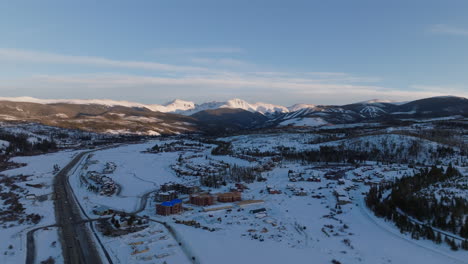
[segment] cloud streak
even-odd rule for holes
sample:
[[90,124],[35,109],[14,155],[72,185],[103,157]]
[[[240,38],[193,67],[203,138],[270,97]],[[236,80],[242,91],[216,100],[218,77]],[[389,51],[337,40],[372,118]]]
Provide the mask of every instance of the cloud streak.
[[[449,90],[440,88],[417,85],[410,86],[411,91],[403,89],[387,88],[379,85],[380,78],[358,76],[341,72],[301,72],[267,71],[262,67],[242,61],[227,59],[198,58],[198,64],[202,66],[164,64],[155,62],[118,60],[89,56],[78,56],[13,49],[0,49],[0,63],[19,62],[28,63],[96,66],[102,67],[108,72],[92,74],[31,74],[13,79],[0,79],[0,89],[3,94],[11,96],[27,95],[40,96],[44,94],[79,97],[123,98],[131,97],[135,100],[152,100],[146,103],[161,103],[161,99],[167,100],[182,95],[185,99],[201,98],[205,100],[220,99],[219,96],[229,96],[253,99],[260,101],[265,100],[288,102],[321,103],[347,103],[375,98],[381,98],[393,100],[406,100],[432,96],[445,95],[439,91],[449,92],[459,96],[468,96],[465,87],[453,87]],[[145,70],[144,75],[112,73],[115,68]]]
[[123,68],[147,70],[158,71],[181,72],[204,72],[213,71],[206,68],[198,67],[173,65],[154,62],[138,61],[134,61],[116,60],[99,57],[87,56],[83,56],[65,55],[53,53],[40,52],[25,50],[0,48],[0,61],[12,61],[16,62],[20,61],[24,62],[41,63],[68,64],[73,64],[95,66],[106,67]]
[[[169,78],[146,76],[110,74],[95,74],[91,75],[40,75],[10,81],[7,85],[1,84],[0,89],[7,86],[16,88],[20,90],[33,88],[39,91],[46,89],[58,91],[63,91],[64,87],[73,90],[80,89],[96,91],[99,95],[111,94],[114,90],[125,91],[132,94],[139,93],[144,94],[146,100],[156,100],[147,103],[162,103],[159,95],[166,94],[168,90],[175,93],[171,97],[185,93],[185,98],[190,99],[192,95],[206,94],[205,100],[212,99],[212,95],[220,93],[220,87],[224,87],[223,92],[231,91],[227,94],[234,94],[244,98],[251,97],[252,92],[261,95],[256,100],[265,100],[265,96],[273,94],[277,97],[290,98],[296,102],[325,103],[324,100],[333,100],[337,103],[350,103],[375,98],[382,98],[394,100],[407,100],[435,96],[446,95],[445,90],[435,91],[431,89],[425,90],[407,91],[400,89],[389,89],[380,86],[331,83],[317,83],[313,80],[308,81],[284,78],[265,78],[238,76],[229,78],[221,77],[197,77]],[[457,96],[468,96],[463,90],[458,90]],[[165,96],[164,100],[170,99]]]
[[230,47],[206,47],[204,48],[160,48],[152,50],[152,53],[159,54],[182,54],[180,55],[189,54],[194,54],[209,53],[216,54],[229,53],[227,54],[236,53],[242,53],[245,51],[244,50],[240,48]]
[[468,36],[468,29],[464,28],[457,27],[445,24],[437,24],[430,27],[430,31],[434,33],[441,34],[451,35],[464,36]]

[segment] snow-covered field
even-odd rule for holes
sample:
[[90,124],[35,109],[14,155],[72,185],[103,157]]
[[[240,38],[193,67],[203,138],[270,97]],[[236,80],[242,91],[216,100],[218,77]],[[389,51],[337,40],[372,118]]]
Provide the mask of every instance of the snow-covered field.
[[[375,217],[364,206],[362,192],[368,189],[362,184],[357,184],[357,190],[349,192],[353,203],[341,206],[341,214],[335,209],[336,199],[332,192],[337,186],[335,181],[323,180],[319,183],[313,182],[295,182],[296,188],[302,188],[310,194],[303,197],[294,195],[286,188],[289,183],[286,172],[290,169],[301,169],[301,166],[290,164],[270,172],[267,183],[255,183],[249,185],[250,190],[243,192],[244,198],[265,200],[264,204],[248,206],[238,213],[239,207],[234,207],[230,213],[225,210],[210,212],[199,212],[199,207],[186,205],[195,209],[174,217],[181,220],[195,220],[203,225],[219,229],[213,232],[178,224],[171,224],[184,238],[203,263],[330,263],[334,259],[346,263],[466,263],[467,252],[451,252],[447,245],[438,246],[430,241],[415,241],[402,234],[391,223],[387,223]],[[266,185],[272,185],[284,192],[281,194],[271,195],[259,192],[266,189]],[[267,217],[259,219],[248,211],[259,208],[267,208]],[[156,216],[151,207],[146,213],[163,221],[171,221],[171,217]],[[393,170],[385,175],[389,178],[403,176]],[[322,195],[320,199],[310,197],[312,195]],[[316,175],[321,175],[319,171],[313,170]],[[366,172],[371,174],[374,170]]]
[[[88,214],[92,214],[92,209],[97,206],[105,206],[124,211],[130,212],[138,209],[141,196],[146,193],[159,188],[159,185],[169,181],[181,181],[175,175],[169,166],[175,163],[179,154],[175,152],[170,152],[162,154],[151,155],[141,152],[153,146],[155,142],[140,144],[126,145],[119,147],[95,152],[91,154],[89,160],[84,159],[70,177],[70,182],[78,198]],[[120,192],[115,196],[108,197],[89,191],[80,184],[79,176],[84,174],[88,171],[96,171],[100,172],[104,169],[106,162],[114,162],[117,166],[114,172],[108,175],[120,186]]]
[[[444,146],[438,143],[401,135],[374,135],[353,137],[345,140],[340,134],[307,133],[235,135],[217,140],[232,142],[232,155],[212,155],[210,150],[216,146],[194,140],[181,139],[185,144],[163,139],[95,151],[85,156],[70,173],[69,181],[82,207],[90,218],[97,218],[92,209],[105,207],[149,217],[148,228],[116,237],[98,235],[115,263],[191,263],[190,258],[195,257],[197,263],[219,264],[258,263],[365,263],[373,264],[404,263],[468,263],[468,250],[453,251],[444,243],[438,245],[428,240],[414,240],[407,234],[401,234],[394,224],[376,217],[364,205],[363,201],[368,185],[412,175],[424,165],[394,164],[372,161],[359,164],[309,164],[304,161],[275,160],[268,155],[275,155],[280,147],[294,149],[298,151],[318,149],[322,146],[343,146],[358,151],[376,148],[394,155],[408,155],[411,144],[417,144],[416,155],[421,163],[430,159],[429,154]],[[217,203],[208,209],[225,206],[230,207],[211,211],[188,203],[188,195],[179,195],[183,201],[184,213],[164,217],[156,214],[153,193],[164,183],[171,182],[200,185],[200,176],[218,176],[234,166],[254,169],[266,180],[245,183],[248,188],[242,192],[242,200],[258,200],[255,204]],[[54,224],[55,220],[51,197],[54,163],[63,168],[78,152],[61,152],[52,154],[28,157],[18,157],[13,160],[28,165],[1,173],[12,177],[21,174],[30,175],[25,182],[15,183],[26,190],[19,198],[28,213],[36,213],[43,216],[38,226]],[[37,226],[25,223],[0,229],[1,235],[8,238],[0,241],[0,263],[23,263],[25,258],[26,232]],[[35,239],[39,240],[37,260],[42,261],[51,256],[61,263],[56,227],[35,232]],[[117,191],[108,196],[92,189],[82,179],[91,173],[108,176],[117,186]],[[202,187],[203,191],[214,193],[226,192],[234,188],[234,181],[218,187]],[[26,199],[27,194],[49,197],[44,202]],[[248,155],[246,150],[257,154],[271,152],[265,157]],[[146,152],[156,144],[165,150]],[[459,151],[455,150],[454,159],[459,158]],[[466,167],[458,166],[462,172],[468,171]],[[141,208],[146,198],[146,206]]]
[[177,264],[191,263],[190,259],[186,256],[172,236],[163,225],[154,222],[150,222],[150,226],[142,231],[137,232],[122,236],[116,237],[110,237],[102,236],[103,243],[110,253],[115,263],[126,263],[130,264],[137,263],[162,263],[166,260],[166,263],[179,263]]
[[37,245],[36,251],[37,253],[36,258],[36,262],[39,263],[46,260],[50,259],[54,259],[56,263],[63,263],[63,258],[62,254],[61,245],[58,234],[59,230],[55,227],[48,227],[50,228],[40,229],[34,233],[34,240],[37,241],[36,245]]
[[327,122],[321,118],[292,118],[294,119],[289,119],[281,122],[279,125],[282,126],[307,126],[312,127],[321,126],[327,124]]
[[[373,161],[360,168],[345,166],[315,166],[284,161],[272,170],[263,173],[267,181],[248,184],[249,189],[242,193],[243,199],[264,200],[264,203],[240,207],[234,203],[232,209],[204,212],[201,207],[183,203],[187,209],[183,214],[165,217],[155,214],[156,203],[150,199],[145,209],[140,215],[146,215],[153,219],[169,223],[181,238],[187,252],[193,252],[200,263],[329,263],[333,260],[345,263],[468,263],[468,253],[464,251],[452,252],[446,244],[439,245],[427,240],[412,240],[409,235],[401,234],[393,224],[375,217],[363,204],[364,194],[369,187],[360,182],[352,182],[353,179],[370,178],[377,182],[414,174],[414,170],[405,164],[379,165]],[[177,182],[186,182],[189,177],[177,177],[171,167],[181,155],[185,157],[195,154],[188,151],[165,152],[154,154],[140,152],[156,144],[151,142],[147,144],[132,145],[96,152],[91,159],[99,162],[88,165],[87,170],[101,170],[106,162],[113,162],[118,166],[112,177],[123,188],[120,194],[112,198],[95,195],[80,188],[76,180],[74,186],[89,211],[94,205],[103,205],[132,212],[137,208],[142,194],[158,188],[160,184],[170,181]],[[247,147],[268,151],[278,142],[282,145],[300,147],[318,136],[311,134],[291,134],[282,136],[282,140],[278,141],[279,135],[248,135],[221,139],[232,141],[235,151]],[[122,240],[109,240],[106,244],[122,263],[133,263],[137,258],[128,256],[132,235],[128,235]],[[257,164],[229,156],[213,156],[207,151],[203,151],[202,156],[190,159],[191,164],[207,165],[207,159],[214,159],[241,166],[253,166]],[[321,182],[311,182],[303,181],[291,183],[288,179],[288,170],[321,178]],[[345,185],[339,185],[336,180],[325,179],[327,172],[345,170]],[[336,191],[345,193],[352,202],[337,206]],[[175,219],[182,221],[195,221],[213,231],[175,223]],[[144,245],[151,250],[161,245],[152,244],[153,238],[144,238]],[[233,184],[219,188],[204,188],[216,192],[227,191]],[[280,190],[282,194],[267,194],[267,186]],[[249,210],[265,208],[265,214],[254,214]],[[377,136],[366,144],[378,144],[381,137]],[[295,196],[297,189],[305,192],[306,196]],[[140,263],[153,263],[139,258]],[[148,234],[150,228],[139,233]],[[400,136],[390,135],[398,140]],[[154,258],[154,253],[147,253]]]
[[[12,160],[19,163],[26,163],[26,166],[19,168],[1,172],[1,174],[9,176],[28,175],[27,181],[14,183],[27,191],[20,194],[20,201],[23,205],[25,209],[25,214],[38,214],[42,217],[40,221],[37,225],[30,223],[7,222],[0,229],[1,238],[0,243],[0,250],[1,254],[0,259],[0,263],[23,263],[25,259],[26,249],[26,233],[33,228],[55,224],[54,207],[52,197],[53,169],[53,165],[56,164],[62,167],[68,163],[77,153],[74,151],[65,151],[44,155],[12,158]],[[56,239],[56,232],[42,232],[40,235],[41,239]],[[46,200],[40,201],[37,199],[26,199],[27,194],[33,194],[37,197],[43,196]],[[43,187],[37,187],[27,186],[26,184],[37,186]],[[61,250],[59,245],[55,249]]]

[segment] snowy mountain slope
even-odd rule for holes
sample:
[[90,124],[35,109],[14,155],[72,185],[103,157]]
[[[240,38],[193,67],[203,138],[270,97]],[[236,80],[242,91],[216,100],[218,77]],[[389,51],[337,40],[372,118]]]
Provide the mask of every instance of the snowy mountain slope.
[[365,104],[363,105],[371,104],[384,103],[388,103],[397,105],[399,104],[406,103],[404,102],[399,102],[390,100],[382,99],[373,99],[369,100],[356,103],[358,104]]
[[222,108],[239,109],[245,110],[251,112],[255,112],[260,113],[264,115],[269,115],[277,113],[285,113],[290,111],[285,107],[278,105],[271,104],[258,102],[252,104],[240,99],[235,98],[224,102],[216,102],[216,101],[204,103],[198,105],[196,104],[194,108],[183,111],[179,111],[178,113],[186,115],[192,115],[198,112],[208,110],[213,110]]
[[279,124],[281,126],[306,126],[310,127],[321,126],[327,124],[327,122],[321,118],[310,118],[304,117],[306,118],[295,118],[289,119],[284,121]]
[[174,113],[186,115],[191,115],[200,111],[224,108],[232,108],[241,109],[252,112],[258,112],[262,114],[269,114],[289,112],[288,108],[283,106],[259,102],[255,103],[249,103],[243,100],[237,98],[226,101],[218,102],[216,101],[197,104],[193,102],[176,99],[166,104],[161,105],[155,104],[145,104],[133,102],[102,99],[39,99],[31,97],[0,97],[0,101],[18,102],[44,104],[68,104],[91,105],[116,106],[121,106],[133,108],[146,108],[152,111],[167,113]]
[[[156,112],[169,113],[173,113],[185,115],[192,115],[201,111],[224,108],[239,109],[245,110],[251,112],[256,112],[274,118],[283,115],[283,119],[299,117],[303,117],[312,113],[337,113],[365,118],[375,118],[392,114],[404,113],[420,115],[435,115],[439,116],[449,114],[466,114],[468,111],[468,99],[454,96],[442,96],[429,98],[408,102],[395,102],[388,100],[375,99],[341,106],[326,105],[296,104],[289,107],[261,102],[251,103],[237,98],[225,101],[215,101],[198,104],[194,102],[177,99],[165,104],[147,104],[125,101],[120,101],[101,99],[91,99],[87,100],[77,99],[40,99],[29,97],[0,97],[0,101],[23,102],[42,104],[69,104],[113,106],[120,106],[132,108],[145,108]],[[349,121],[354,118],[349,117],[344,118]]]
[[312,104],[305,104],[301,103],[299,104],[295,104],[289,107],[288,108],[289,112],[293,112],[304,109],[314,109],[316,106]]
[[[186,126],[190,123],[201,125],[206,128],[208,124],[201,124],[193,115],[204,111],[226,109],[237,109],[265,116],[263,125],[256,117],[255,127],[241,121],[242,117],[252,117],[243,113],[235,112],[236,121],[246,126],[242,129],[256,127],[295,126],[316,126],[317,122],[311,122],[311,120],[321,120],[319,124],[347,124],[359,122],[382,122],[392,120],[412,120],[451,117],[455,116],[468,117],[468,98],[453,97],[436,97],[423,99],[401,104],[388,103],[384,100],[373,100],[345,105],[323,105],[297,104],[288,108],[283,106],[265,103],[252,103],[239,99],[233,99],[222,102],[210,102],[199,104],[190,101],[176,100],[163,105],[134,103],[135,102],[94,99],[86,100],[37,99],[32,97],[0,98],[0,121],[38,121],[46,125],[59,126],[70,128],[106,127],[108,132],[117,133],[130,129],[132,132],[137,126],[139,131],[147,129],[145,133],[160,134],[170,128],[169,133],[180,133],[184,131],[195,131],[194,126]],[[199,116],[210,120],[208,127],[213,127],[213,121],[209,114]],[[225,122],[216,117],[218,125],[222,126]],[[233,115],[224,115],[224,117],[233,120]]]
[[359,111],[359,113],[360,113],[367,116],[372,117],[377,117],[381,115],[379,114],[385,114],[386,112],[386,111],[379,107],[375,106],[365,106],[364,108]]
[[64,103],[44,104],[25,102],[20,102],[0,101],[0,120],[7,121],[19,121],[31,123],[39,123],[45,125],[63,128],[76,129],[93,132],[106,133],[155,135],[164,134],[184,133],[191,131],[198,131],[199,127],[198,121],[193,118],[181,115],[164,113],[152,111],[146,108],[140,108],[121,106],[112,106],[96,104],[68,104]]
[[195,104],[194,102],[186,101],[178,99],[176,99],[164,105],[148,105],[145,107],[153,111],[157,111],[167,113],[180,113],[194,109],[196,105]]
[[454,96],[444,96],[442,97],[434,97],[403,103],[396,103],[385,100],[380,100],[376,99],[357,103],[340,106],[316,106],[304,108],[277,116],[273,121],[279,124],[289,119],[306,118],[316,118],[320,117],[329,123],[337,124],[363,122],[370,121],[405,120],[412,118],[416,120],[423,118],[425,119],[458,116],[468,116],[468,99]]

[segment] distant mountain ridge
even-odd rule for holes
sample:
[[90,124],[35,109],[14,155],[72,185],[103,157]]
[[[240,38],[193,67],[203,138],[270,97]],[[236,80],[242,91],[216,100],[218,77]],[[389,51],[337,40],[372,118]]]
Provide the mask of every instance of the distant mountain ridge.
[[240,99],[234,99],[223,102],[211,102],[199,104],[190,101],[176,100],[163,105],[152,105],[129,102],[97,99],[93,100],[47,100],[28,97],[12,98],[0,98],[0,121],[13,122],[34,122],[54,126],[68,128],[74,128],[96,132],[111,133],[132,133],[150,135],[186,133],[186,132],[229,131],[244,129],[253,129],[266,127],[303,126],[307,127],[364,122],[384,122],[390,120],[418,120],[449,117],[454,118],[468,118],[468,99],[454,96],[445,96],[421,99],[405,103],[396,103],[383,100],[374,100],[344,105],[325,105],[297,104],[290,107],[264,103],[249,103]]
[[182,114],[185,115],[191,115],[201,111],[218,109],[221,108],[242,109],[251,112],[257,112],[265,115],[279,113],[289,112],[288,108],[283,106],[259,102],[257,103],[249,103],[244,100],[236,98],[221,102],[215,101],[198,104],[188,101],[177,99],[162,105],[154,104],[145,104],[133,102],[102,99],[39,99],[31,97],[0,97],[0,101],[25,102],[43,104],[55,104],[59,103],[72,104],[78,104],[114,106],[118,106],[144,108],[157,112]]

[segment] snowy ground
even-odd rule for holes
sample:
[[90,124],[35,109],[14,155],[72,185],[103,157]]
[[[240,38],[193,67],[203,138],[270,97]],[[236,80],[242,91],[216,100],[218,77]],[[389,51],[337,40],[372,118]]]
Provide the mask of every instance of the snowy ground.
[[102,241],[106,248],[108,248],[114,263],[126,263],[130,264],[137,263],[191,263],[172,236],[162,224],[150,222],[150,226],[147,228],[141,231],[118,237],[111,237],[101,236]]
[[[145,193],[157,189],[159,185],[169,181],[178,181],[169,165],[174,163],[178,156],[178,153],[164,153],[164,155],[141,153],[148,148],[153,146],[154,142],[144,144],[126,145],[116,148],[99,151],[92,153],[88,163],[85,158],[70,177],[70,182],[75,193],[88,214],[92,215],[92,209],[97,206],[105,206],[120,210],[131,212],[138,208],[141,196]],[[88,171],[96,171],[101,172],[107,162],[114,162],[117,166],[116,170],[111,174],[108,175],[120,186],[121,190],[119,194],[111,197],[101,195],[89,191],[80,184],[79,176],[84,174]]]
[[[249,189],[242,193],[243,199],[263,200],[264,203],[240,207],[236,204],[231,204],[233,209],[205,212],[199,207],[184,202],[185,212],[179,215],[164,217],[155,214],[155,203],[150,196],[145,209],[140,214],[155,220],[168,223],[176,232],[171,234],[163,225],[153,222],[144,230],[115,238],[100,234],[100,238],[116,263],[187,263],[190,256],[195,256],[200,263],[330,263],[335,260],[345,263],[430,263],[468,263],[468,251],[453,252],[444,244],[438,245],[426,240],[413,240],[407,235],[400,233],[394,224],[377,218],[363,206],[363,197],[368,188],[362,181],[377,182],[413,174],[416,170],[405,164],[382,165],[372,161],[360,167],[339,164],[321,165],[280,162],[272,170],[261,173],[268,181],[248,184]],[[158,189],[160,185],[169,182],[199,183],[198,177],[188,176],[178,177],[173,169],[178,160],[183,160],[180,166],[187,168],[208,167],[219,161],[233,165],[251,167],[259,165],[264,160],[248,161],[238,156],[212,156],[208,148],[156,153],[144,152],[156,144],[169,142],[157,140],[141,144],[123,145],[116,148],[97,151],[85,157],[72,172],[69,179],[76,196],[90,217],[98,217],[91,212],[96,206],[104,206],[132,213],[140,207],[144,195]],[[272,151],[278,145],[300,149],[312,149],[324,144],[339,145],[341,141],[316,144],[310,142],[323,138],[322,134],[291,134],[246,135],[221,139],[232,142],[235,154],[246,148],[262,151]],[[4,172],[9,175],[28,174],[29,184],[43,183],[45,187],[39,189],[18,184],[37,195],[51,194],[52,166],[56,163],[63,167],[76,153],[71,151],[47,155],[18,158],[14,161],[27,163],[28,166]],[[1,263],[24,263],[25,245],[25,233],[33,227],[29,225],[19,225],[0,230],[9,239],[0,241]],[[102,172],[109,161],[116,165],[115,171],[105,174],[119,185],[119,192],[110,197],[89,191],[80,181],[80,177],[90,171]],[[51,256],[58,256],[60,245],[52,246],[57,237],[56,229],[38,231],[35,238],[47,242],[40,245],[39,261]],[[35,202],[22,198],[28,213],[33,211],[44,216],[39,225],[54,224],[53,201]],[[377,146],[381,143],[381,136],[369,136],[365,140],[351,141],[354,147]],[[290,182],[288,176],[290,170],[307,178],[311,176],[321,178],[321,182],[310,182],[306,181]],[[351,202],[337,207],[336,192],[344,193]],[[345,181],[340,184],[335,180],[324,178],[331,173],[343,173]],[[194,220],[206,229],[175,223],[175,220],[185,221]],[[228,191],[233,184],[219,188],[204,188],[213,192]],[[267,186],[280,190],[281,194],[268,194]],[[392,135],[390,139],[404,142],[408,138]],[[265,213],[253,213],[249,210],[265,208]],[[296,196],[297,191],[304,192],[305,196]]]
[[[1,174],[11,176],[22,175],[30,175],[26,181],[15,183],[19,186],[26,189],[26,193],[21,195],[20,201],[26,209],[24,213],[29,214],[35,213],[42,216],[41,220],[37,225],[24,223],[11,222],[5,223],[9,228],[0,227],[0,232],[2,239],[0,241],[0,250],[1,254],[0,259],[0,263],[24,263],[26,252],[26,235],[27,231],[40,226],[50,225],[55,223],[55,217],[52,197],[53,169],[53,165],[58,164],[61,168],[65,165],[78,153],[74,151],[64,151],[55,153],[43,155],[23,157],[16,157],[11,160],[20,163],[26,163],[28,166],[1,172]],[[36,196],[47,195],[47,200],[41,202],[39,201],[26,199],[26,194],[35,194]],[[41,234],[41,239],[55,239],[57,232],[49,232]],[[37,188],[28,186],[25,184],[42,184],[43,188]],[[59,246],[55,248],[60,250]]]
[[[249,184],[250,189],[243,194],[244,198],[265,200],[264,204],[248,206],[238,213],[239,207],[234,207],[231,213],[224,210],[213,212],[202,212],[195,206],[185,205],[194,209],[175,218],[182,220],[195,220],[205,226],[218,229],[212,232],[179,224],[171,224],[184,238],[203,263],[330,263],[334,259],[344,263],[466,263],[468,255],[466,251],[453,252],[445,245],[436,245],[432,242],[423,240],[415,241],[400,233],[396,227],[375,217],[363,207],[363,197],[361,193],[368,188],[362,184],[357,184],[358,188],[350,193],[353,203],[342,206],[342,214],[335,210],[336,200],[332,190],[337,186],[335,181],[324,180],[320,183],[312,182],[294,182],[295,187],[304,188],[310,195],[302,197],[293,196],[291,191],[285,188],[290,183],[287,179],[287,170],[292,169],[300,169],[298,165],[288,165],[270,172],[268,182]],[[284,192],[281,194],[271,195],[259,192],[268,184]],[[258,219],[248,211],[263,207],[267,209],[267,217]],[[157,216],[149,209],[146,213],[155,218],[165,221],[171,221],[172,217]],[[399,172],[388,172],[386,178],[398,177]],[[321,199],[311,198],[311,195],[323,195]],[[254,239],[255,234],[264,240]],[[315,175],[319,175],[320,171],[315,171]],[[369,175],[375,171],[368,171]]]
[[[468,263],[468,253],[464,251],[452,252],[446,244],[437,245],[427,240],[412,240],[408,235],[400,234],[397,228],[391,223],[375,217],[363,205],[363,193],[369,188],[362,183],[352,182],[353,179],[370,178],[375,181],[389,180],[406,175],[412,175],[415,171],[406,164],[380,165],[369,161],[369,165],[358,168],[346,166],[316,167],[294,163],[283,163],[271,171],[263,173],[268,180],[264,182],[255,182],[248,185],[249,189],[242,194],[244,199],[263,199],[265,203],[241,207],[234,205],[231,212],[226,210],[203,212],[202,208],[185,203],[186,211],[180,215],[164,217],[155,214],[155,203],[150,199],[145,210],[139,215],[147,215],[153,219],[169,223],[181,237],[186,251],[193,253],[201,263],[329,263],[333,260],[348,263]],[[99,161],[89,166],[87,170],[101,170],[106,162],[111,161],[117,164],[117,169],[112,176],[123,188],[120,196],[109,198],[95,195],[81,189],[75,182],[75,187],[89,210],[95,205],[102,205],[131,211],[138,207],[140,196],[165,182],[172,181],[185,181],[190,177],[178,178],[170,168],[180,156],[188,156],[192,154],[183,151],[149,154],[140,152],[152,146],[155,142],[146,144],[132,145],[98,152],[90,159]],[[111,239],[105,243],[121,263],[132,263],[137,260],[141,263],[153,263],[127,254],[133,249],[127,244],[132,242],[132,235],[128,235],[121,240]],[[234,137],[234,148],[241,148],[248,145],[260,148],[274,145],[271,137],[247,136]],[[304,177],[315,176],[322,178],[322,182],[288,182],[288,170],[304,173]],[[333,190],[354,186],[354,190],[346,191],[353,203],[337,206],[337,200]],[[255,163],[228,156],[211,156],[208,150],[202,153],[213,159],[249,167]],[[346,185],[338,185],[337,181],[324,179],[326,172],[345,170]],[[297,139],[310,140],[314,135],[298,135],[286,136],[280,144],[299,146]],[[211,231],[175,223],[174,219],[181,220],[193,220],[215,231]],[[293,191],[288,188],[288,184],[294,184],[296,189],[301,189],[306,192],[307,196],[295,196]],[[162,245],[152,244],[153,238],[144,238],[144,244],[150,251]],[[267,194],[266,189],[267,184],[283,192],[280,194]],[[251,209],[266,208],[266,216],[251,214]],[[207,159],[202,157],[190,159],[194,164],[205,164]],[[227,191],[229,186],[211,190],[215,192]],[[140,232],[148,235],[155,228],[151,227]],[[153,257],[157,253],[147,253]],[[173,255],[179,257],[179,252]]]
[[63,259],[60,242],[58,234],[59,230],[55,227],[49,227],[51,228],[41,229],[36,231],[34,235],[34,240],[37,241],[36,245],[36,263],[40,263],[50,258],[55,260],[55,263],[63,263]]

